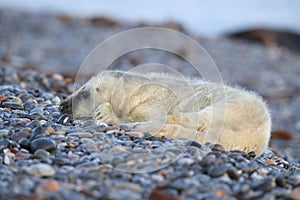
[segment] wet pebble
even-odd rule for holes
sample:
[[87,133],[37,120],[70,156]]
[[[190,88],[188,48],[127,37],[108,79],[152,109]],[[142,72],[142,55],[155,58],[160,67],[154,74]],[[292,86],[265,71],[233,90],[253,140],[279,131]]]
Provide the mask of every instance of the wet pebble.
[[71,121],[71,119],[69,115],[65,114],[63,114],[63,116],[62,114],[60,118],[59,116],[59,120],[58,118],[57,123],[64,125],[65,125]]

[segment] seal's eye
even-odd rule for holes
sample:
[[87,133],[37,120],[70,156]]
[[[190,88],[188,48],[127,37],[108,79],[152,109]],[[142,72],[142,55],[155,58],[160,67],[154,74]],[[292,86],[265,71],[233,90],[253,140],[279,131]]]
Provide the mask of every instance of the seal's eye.
[[79,98],[82,99],[88,99],[90,97],[90,93],[89,92],[84,90],[85,91],[81,91],[79,94]]

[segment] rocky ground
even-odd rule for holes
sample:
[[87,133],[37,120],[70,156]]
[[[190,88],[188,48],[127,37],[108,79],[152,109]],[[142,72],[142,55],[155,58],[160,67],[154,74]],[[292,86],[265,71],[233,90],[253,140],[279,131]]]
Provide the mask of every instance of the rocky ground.
[[[123,126],[96,125],[93,121],[84,121],[74,120],[60,113],[58,107],[60,103],[73,89],[72,81],[80,64],[92,48],[111,35],[137,26],[102,18],[84,19],[74,18],[64,15],[52,15],[0,10],[0,55],[2,59],[0,69],[0,128],[0,180],[0,199],[221,199],[299,199],[300,193],[299,148],[299,80],[300,60],[298,55],[286,49],[278,47],[271,48],[246,42],[226,39],[207,39],[193,36],[206,48],[216,63],[226,83],[237,84],[260,93],[268,103],[273,117],[273,136],[270,149],[258,158],[252,153],[234,151],[228,152],[218,145],[202,144],[184,140],[172,140],[168,138],[158,138],[147,133],[134,132]],[[112,68],[128,69],[139,64],[151,61],[166,64],[173,65],[183,73],[189,74],[189,65],[181,59],[164,52],[155,52],[149,51],[134,52],[117,60],[112,64]],[[164,25],[177,30],[183,30],[179,25],[169,23]]]

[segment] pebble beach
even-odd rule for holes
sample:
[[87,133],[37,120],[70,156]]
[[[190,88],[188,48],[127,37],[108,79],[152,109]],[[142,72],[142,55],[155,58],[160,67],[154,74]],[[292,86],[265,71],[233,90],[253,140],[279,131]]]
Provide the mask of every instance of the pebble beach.
[[[300,199],[299,129],[299,93],[300,56],[285,49],[279,51],[248,42],[225,39],[210,39],[194,36],[208,51],[219,67],[225,81],[231,84],[236,84],[255,91],[264,97],[268,104],[273,118],[273,134],[269,148],[261,156],[256,156],[253,152],[227,151],[219,144],[200,144],[195,141],[154,136],[150,133],[136,132],[123,125],[109,126],[105,124],[97,124],[92,120],[77,120],[59,112],[59,104],[74,91],[74,76],[84,58],[94,46],[111,35],[139,25],[119,22],[110,19],[100,18],[87,19],[75,18],[65,15],[56,15],[0,10],[0,58],[0,199],[40,200],[45,199],[112,199],[151,199],[183,200],[202,199],[291,199],[296,200]],[[125,70],[140,63],[156,60],[162,63],[178,65],[184,71],[188,71],[188,67],[182,60],[162,52],[154,55],[149,52],[134,52],[115,61],[112,66]],[[181,31],[186,31],[180,25],[167,23],[162,26]]]

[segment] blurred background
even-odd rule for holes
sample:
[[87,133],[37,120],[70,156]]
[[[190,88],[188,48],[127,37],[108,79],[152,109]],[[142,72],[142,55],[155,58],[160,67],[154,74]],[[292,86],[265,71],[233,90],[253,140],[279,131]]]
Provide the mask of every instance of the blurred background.
[[114,1],[106,0],[88,0],[84,1],[78,0],[74,0],[71,2],[67,0],[45,0],[41,1],[29,0],[24,1],[18,0],[0,0],[0,7],[19,9],[25,9],[29,11],[48,12],[62,12],[77,16],[96,16],[101,15],[114,18],[118,20],[134,22],[156,22],[174,21],[181,24],[190,31],[209,37],[217,37],[229,32],[237,30],[255,27],[260,27],[282,29],[299,32],[300,30],[300,25],[299,21],[300,17],[300,1],[296,0],[246,0],[242,1],[232,0],[223,1],[215,0],[189,0],[188,2],[177,0],[168,0],[164,1],[154,0],[150,1],[128,0],[118,0]]
[[[95,46],[112,35],[133,28],[147,26],[167,27],[187,34],[199,42],[207,51],[217,65],[225,82],[231,85],[239,85],[249,90],[253,90],[262,95],[269,105],[273,121],[273,129],[271,146],[281,154],[291,160],[295,159],[300,161],[299,155],[300,129],[300,35],[300,0],[246,0],[242,1],[232,0],[223,1],[217,0],[192,0],[188,1],[172,0],[161,1],[157,0],[148,1],[130,0],[88,0],[84,1],[76,0],[71,1],[63,0],[45,0],[41,1],[31,0],[22,1],[18,0],[0,0],[0,66],[22,70],[31,69],[46,72],[60,73],[67,77],[74,77],[84,59]],[[112,67],[127,70],[133,67],[144,63],[155,62],[174,67],[184,74],[193,75],[191,68],[187,62],[175,55],[171,55],[166,52],[155,52],[151,50],[132,52],[119,58],[112,63]],[[184,46],[177,51],[180,56],[188,54],[189,46]]]

